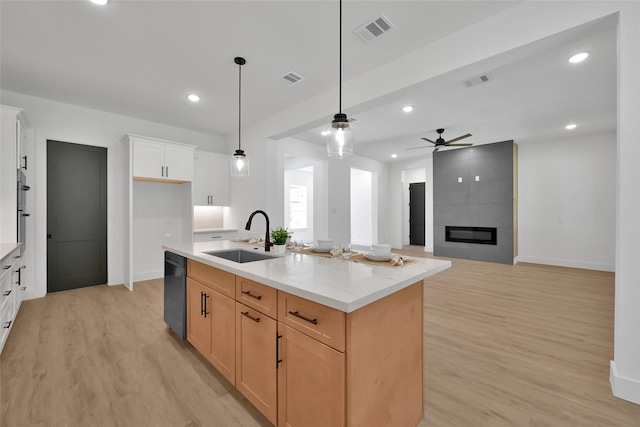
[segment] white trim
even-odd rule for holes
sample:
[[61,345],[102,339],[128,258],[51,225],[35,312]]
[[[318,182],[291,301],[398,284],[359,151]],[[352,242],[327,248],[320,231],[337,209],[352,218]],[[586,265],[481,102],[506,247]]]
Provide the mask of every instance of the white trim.
[[519,261],[520,263],[520,256],[516,256],[513,260],[513,265],[516,265]]
[[615,361],[611,360],[610,363],[610,382],[612,390],[614,396],[640,405],[640,382],[632,379],[621,376],[618,373]]
[[163,278],[164,276],[164,271],[160,270],[156,271],[151,271],[135,273],[133,275],[133,283],[140,281],[142,281]]
[[519,256],[514,259],[514,264],[517,262],[523,262],[556,266],[585,269],[601,271],[614,272],[616,268],[611,264],[603,264],[586,262],[574,260],[558,259],[524,256]]

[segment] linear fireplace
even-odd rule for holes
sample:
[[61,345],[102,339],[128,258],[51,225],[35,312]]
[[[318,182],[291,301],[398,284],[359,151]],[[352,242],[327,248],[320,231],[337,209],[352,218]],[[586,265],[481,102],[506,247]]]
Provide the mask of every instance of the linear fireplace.
[[497,245],[497,228],[493,227],[476,227],[454,226],[445,226],[445,241],[454,242],[474,243],[479,244]]

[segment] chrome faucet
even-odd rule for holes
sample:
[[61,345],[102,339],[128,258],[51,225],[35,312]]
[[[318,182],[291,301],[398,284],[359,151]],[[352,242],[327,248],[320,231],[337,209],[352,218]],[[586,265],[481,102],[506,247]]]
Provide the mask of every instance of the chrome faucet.
[[269,252],[272,245],[269,238],[270,233],[269,230],[269,219],[267,215],[264,211],[260,210],[255,210],[250,216],[246,224],[245,229],[246,230],[250,230],[251,225],[253,217],[257,214],[259,213],[261,214],[265,217],[266,221],[265,248],[265,251]]

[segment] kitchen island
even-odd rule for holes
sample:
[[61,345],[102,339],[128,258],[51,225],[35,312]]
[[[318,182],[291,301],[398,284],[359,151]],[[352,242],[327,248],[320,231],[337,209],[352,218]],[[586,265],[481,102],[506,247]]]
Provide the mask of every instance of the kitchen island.
[[423,279],[451,267],[449,261],[424,259],[399,267],[392,267],[387,263],[374,265],[291,252],[265,260],[241,263],[210,255],[205,252],[239,249],[267,254],[263,248],[238,242],[224,241],[164,245],[164,249],[187,258],[187,339],[253,404],[276,426],[416,426],[422,418]]

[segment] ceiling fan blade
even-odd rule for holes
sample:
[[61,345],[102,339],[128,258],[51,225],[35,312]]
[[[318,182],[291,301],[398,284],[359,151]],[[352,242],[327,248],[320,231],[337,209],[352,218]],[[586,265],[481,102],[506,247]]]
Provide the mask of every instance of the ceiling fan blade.
[[433,150],[432,154],[438,152],[439,151],[439,147],[437,147]]
[[460,136],[456,138],[449,140],[448,143],[450,143],[469,137],[473,135],[469,134],[465,134],[467,135]]
[[433,144],[435,144],[437,143],[427,138],[420,138],[422,139]]
[[417,149],[430,148],[429,146],[422,146],[418,147],[407,148],[404,150],[413,150]]
[[466,143],[454,144],[450,144],[448,143],[444,145],[449,146],[471,146],[474,144],[470,143]]

